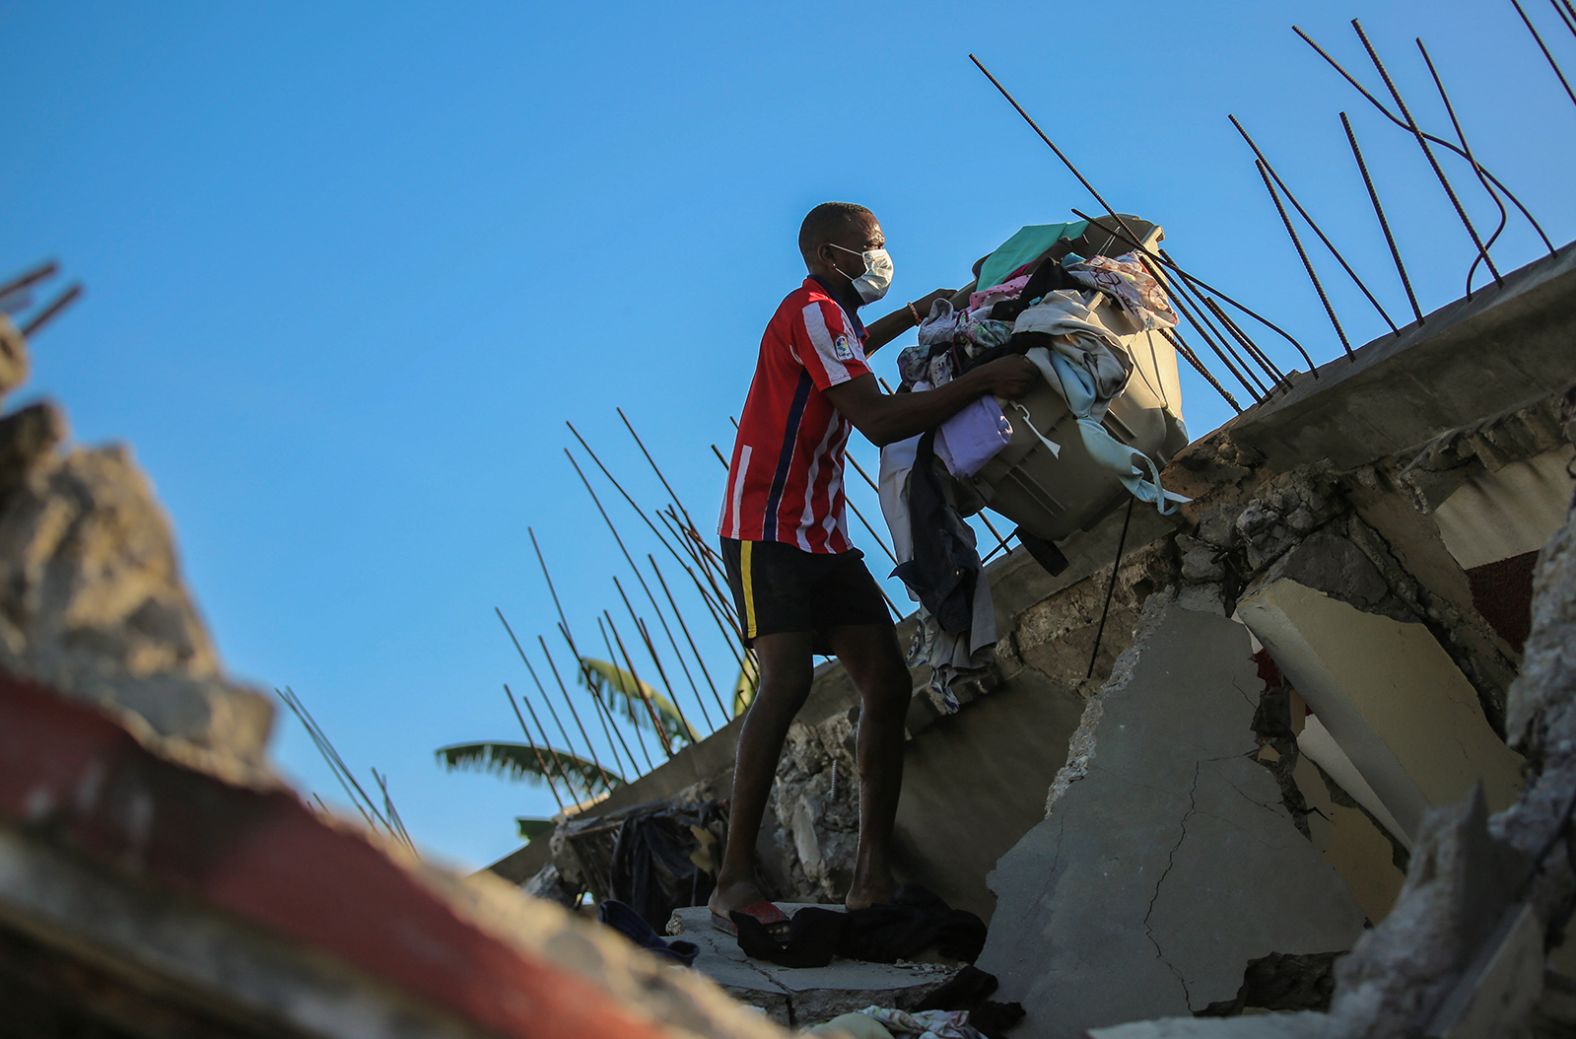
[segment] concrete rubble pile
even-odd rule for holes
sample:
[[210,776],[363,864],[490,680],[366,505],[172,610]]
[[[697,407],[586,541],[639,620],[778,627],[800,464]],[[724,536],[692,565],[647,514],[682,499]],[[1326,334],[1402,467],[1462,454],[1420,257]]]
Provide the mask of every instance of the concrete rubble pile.
[[[660,964],[607,930],[486,875],[466,879],[426,864],[355,826],[314,812],[270,771],[265,754],[273,713],[268,697],[229,681],[181,576],[169,524],[127,449],[70,447],[59,408],[38,402],[0,416],[0,922],[0,1033],[7,1035],[270,1037],[693,1036],[766,1038],[786,1034],[699,975]],[[26,342],[0,316],[0,398],[19,386],[27,372]]]
[[[902,874],[991,921],[981,965],[1029,1012],[1021,1031],[1038,1036],[1343,1035],[1552,1035],[1576,1027],[1576,948],[1561,942],[1573,901],[1568,811],[1576,794],[1571,553],[1573,340],[1576,336],[1576,250],[1569,248],[1309,374],[1173,458],[1164,480],[1194,499],[1176,522],[1137,510],[1111,584],[1120,512],[1062,544],[1071,565],[1052,578],[1017,551],[988,569],[1002,638],[996,668],[947,717],[922,693],[928,676],[916,668],[898,832]],[[764,878],[784,900],[835,901],[847,876],[857,811],[851,747],[858,699],[837,665],[821,667],[781,765],[761,854]],[[594,818],[663,799],[726,797],[738,721],[588,810]],[[519,883],[550,864],[546,847],[531,846],[492,867]],[[1102,643],[1094,645],[1108,586],[1114,588]]]

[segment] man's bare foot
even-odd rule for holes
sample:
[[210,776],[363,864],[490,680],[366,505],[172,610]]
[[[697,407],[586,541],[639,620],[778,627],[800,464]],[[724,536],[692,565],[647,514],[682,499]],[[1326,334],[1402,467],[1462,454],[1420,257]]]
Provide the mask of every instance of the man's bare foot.
[[845,907],[850,910],[857,910],[880,904],[893,902],[896,892],[896,884],[889,880],[882,884],[860,883],[856,881],[845,896]]
[[766,900],[764,894],[758,885],[751,879],[736,881],[720,881],[708,900],[709,911],[726,919],[731,912],[752,904]]

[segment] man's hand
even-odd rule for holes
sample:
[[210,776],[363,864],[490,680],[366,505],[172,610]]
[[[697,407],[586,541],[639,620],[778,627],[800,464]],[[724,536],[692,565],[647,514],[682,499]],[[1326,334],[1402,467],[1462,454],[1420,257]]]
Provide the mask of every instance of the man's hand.
[[1015,400],[1024,396],[1041,381],[1042,375],[1038,368],[1021,355],[1014,355],[994,360],[976,369],[981,381],[986,385],[987,391],[1004,400]]
[[921,321],[929,316],[932,306],[936,300],[950,300],[958,290],[941,288],[913,301],[909,304],[919,316]]

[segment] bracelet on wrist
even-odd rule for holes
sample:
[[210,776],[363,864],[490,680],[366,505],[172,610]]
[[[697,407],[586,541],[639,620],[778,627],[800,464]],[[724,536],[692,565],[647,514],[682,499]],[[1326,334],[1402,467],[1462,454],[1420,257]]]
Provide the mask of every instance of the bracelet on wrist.
[[916,327],[922,323],[922,318],[912,301],[906,304],[908,310],[911,315]]

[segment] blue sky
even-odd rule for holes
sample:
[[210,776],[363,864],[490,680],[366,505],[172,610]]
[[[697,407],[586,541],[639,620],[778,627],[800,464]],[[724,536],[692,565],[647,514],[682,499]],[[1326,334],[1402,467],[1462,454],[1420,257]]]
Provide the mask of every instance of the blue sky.
[[[522,635],[551,632],[552,611],[525,534],[534,525],[582,640],[602,607],[623,611],[609,578],[625,566],[563,456],[571,418],[644,504],[661,504],[661,490],[613,414],[623,406],[709,535],[724,476],[707,445],[727,450],[766,318],[803,275],[793,240],[804,210],[828,197],[865,202],[881,217],[896,264],[895,302],[967,280],[969,264],[1024,223],[1056,221],[1096,206],[965,58],[976,51],[1115,205],[1163,224],[1176,259],[1289,327],[1324,361],[1339,349],[1226,113],[1234,111],[1398,319],[1407,309],[1336,118],[1351,113],[1425,310],[1459,296],[1473,248],[1412,141],[1378,116],[1290,31],[1298,22],[1377,91],[1383,90],[1345,21],[1360,16],[1422,122],[1443,135],[1449,128],[1411,38],[1425,37],[1481,160],[1512,186],[1560,243],[1576,221],[1569,185],[1576,112],[1507,3],[1365,4],[852,4],[838,14],[801,5],[9,4],[0,13],[9,145],[0,155],[0,273],[57,255],[89,295],[36,341],[32,393],[63,402],[79,442],[129,441],[175,521],[186,571],[232,671],[262,687],[293,685],[354,767],[383,769],[417,842],[448,860],[477,867],[514,848],[513,817],[551,811],[547,791],[437,768],[435,746],[516,732],[499,685],[530,686],[491,610],[501,606]],[[302,731],[283,714],[274,750],[286,774],[334,801],[335,785]],[[1313,255],[1355,343],[1384,329],[1326,256]],[[1196,436],[1224,421],[1226,407],[1188,373],[1186,416]],[[1576,71],[1576,41],[1544,2],[1525,4],[1566,69]],[[1538,256],[1536,240],[1514,221],[1495,255],[1508,270]],[[1459,162],[1446,167],[1480,224],[1494,211]],[[660,550],[610,491],[604,498],[639,554]],[[713,673],[732,676],[716,630],[703,641]]]

